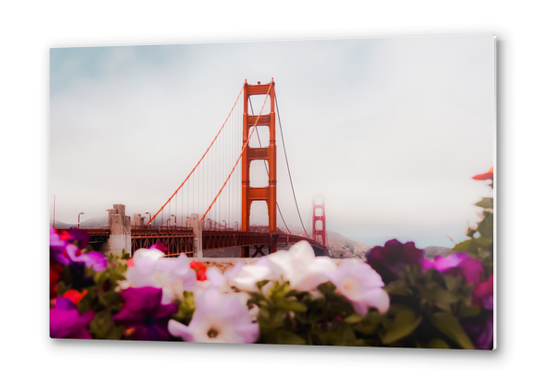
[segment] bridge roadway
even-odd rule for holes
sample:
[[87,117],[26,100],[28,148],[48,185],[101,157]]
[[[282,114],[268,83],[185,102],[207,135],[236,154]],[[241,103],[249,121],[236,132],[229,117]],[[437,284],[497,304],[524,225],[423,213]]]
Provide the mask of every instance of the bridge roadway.
[[[257,231],[203,230],[202,235],[202,251],[235,247],[252,246],[257,250],[253,257],[265,246],[275,241],[278,246],[288,246],[303,240],[307,241],[313,248],[317,256],[327,255],[327,248],[313,239],[302,236],[290,234],[280,231],[274,234],[266,232]],[[148,248],[155,243],[164,243],[168,248],[168,256],[176,256],[181,253],[185,253],[188,257],[193,257],[194,251],[194,234],[192,229],[187,227],[162,227],[158,228],[131,228],[131,247],[132,254],[139,248]],[[83,229],[91,235],[91,243],[100,244],[107,242],[110,233],[110,229]]]

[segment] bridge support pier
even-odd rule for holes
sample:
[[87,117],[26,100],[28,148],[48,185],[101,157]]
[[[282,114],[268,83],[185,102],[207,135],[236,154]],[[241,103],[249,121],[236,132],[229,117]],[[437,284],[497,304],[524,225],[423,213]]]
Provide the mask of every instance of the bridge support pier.
[[131,251],[131,221],[130,216],[125,216],[125,205],[121,204],[114,204],[113,209],[108,211],[108,223],[110,230],[110,235],[108,241],[105,243],[103,248],[105,253],[112,253],[117,255],[121,255],[123,250],[132,256]]
[[197,213],[193,213],[188,220],[189,225],[193,229],[194,237],[194,252],[193,256],[198,259],[203,259],[202,244],[202,225],[199,219],[199,215]]

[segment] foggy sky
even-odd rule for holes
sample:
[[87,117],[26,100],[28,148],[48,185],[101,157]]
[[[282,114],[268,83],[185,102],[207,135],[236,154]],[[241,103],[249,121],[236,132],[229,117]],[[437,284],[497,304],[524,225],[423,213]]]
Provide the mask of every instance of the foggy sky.
[[[369,244],[382,244],[385,239],[414,240],[418,246],[437,245],[452,246],[444,233],[458,241],[463,240],[467,223],[474,225],[479,219],[472,204],[492,192],[485,183],[472,180],[473,175],[487,171],[493,164],[494,97],[494,41],[491,35],[464,35],[460,36],[416,37],[376,39],[82,48],[57,48],[51,50],[50,79],[50,193],[56,196],[56,220],[76,224],[78,212],[85,211],[85,218],[104,216],[113,203],[126,204],[128,214],[155,211],[168,199],[199,159],[224,121],[244,81],[268,83],[274,77],[289,159],[302,217],[307,224],[313,195],[324,195],[328,229]],[[287,195],[278,194],[285,202],[287,222],[295,223],[296,214]]]

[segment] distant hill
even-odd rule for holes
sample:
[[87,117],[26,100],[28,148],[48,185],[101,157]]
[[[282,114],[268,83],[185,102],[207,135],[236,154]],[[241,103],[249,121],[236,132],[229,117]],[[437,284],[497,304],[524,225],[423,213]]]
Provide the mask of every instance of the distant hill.
[[328,246],[330,257],[337,258],[356,258],[365,260],[365,255],[373,246],[366,244],[362,242],[357,242],[350,239],[335,232],[331,231],[327,231],[327,238]]
[[[328,231],[327,237],[330,256],[334,258],[357,258],[365,260],[367,252],[374,247],[374,246],[359,242],[354,241],[333,231]],[[433,260],[436,255],[447,256],[453,252],[451,248],[438,246],[428,246],[423,249],[425,258]]]
[[[55,228],[61,228],[59,229],[69,228],[73,226],[74,225],[64,223],[64,222],[56,220],[54,224],[55,224]],[[53,222],[51,219],[50,224],[50,226],[53,226]]]
[[[91,218],[87,220],[81,221],[80,228],[108,228],[107,222],[107,218],[105,217],[103,218]],[[55,223],[55,227],[62,229],[73,227],[77,227],[77,223],[73,224],[64,223],[64,222],[56,220]],[[53,224],[52,219],[50,223],[51,227]]]

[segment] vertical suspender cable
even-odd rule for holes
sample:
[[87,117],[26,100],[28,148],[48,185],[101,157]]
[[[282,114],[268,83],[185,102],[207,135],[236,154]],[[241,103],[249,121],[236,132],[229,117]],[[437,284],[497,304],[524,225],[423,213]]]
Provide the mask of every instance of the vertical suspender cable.
[[278,101],[275,92],[275,102],[277,109],[277,115],[279,119],[279,124],[284,153],[290,182],[292,189],[299,219],[306,235],[309,237],[302,220],[301,217],[298,205],[294,187],[292,179],[289,165],[287,157],[286,150],[283,133],[281,122],[280,114],[279,110]]

